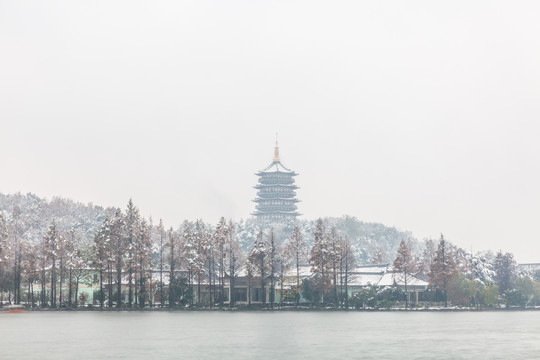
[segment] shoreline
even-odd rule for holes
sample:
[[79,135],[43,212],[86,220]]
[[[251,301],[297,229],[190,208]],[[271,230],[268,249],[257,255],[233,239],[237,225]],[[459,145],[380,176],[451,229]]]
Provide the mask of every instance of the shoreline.
[[[128,308],[98,308],[71,309],[69,308],[36,308],[30,309],[24,308],[20,308],[21,312],[521,312],[540,311],[540,307],[526,308],[457,308],[450,307],[446,308],[419,308],[407,309],[403,308],[377,309],[368,308],[362,309],[357,309],[351,308],[347,309],[333,308],[300,307],[282,308],[237,308],[148,308],[142,309]],[[0,313],[9,313],[11,309],[0,307]]]

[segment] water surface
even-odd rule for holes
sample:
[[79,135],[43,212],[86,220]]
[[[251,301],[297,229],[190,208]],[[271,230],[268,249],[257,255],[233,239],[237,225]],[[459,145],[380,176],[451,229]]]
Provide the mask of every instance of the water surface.
[[193,312],[31,312],[23,314],[0,314],[0,359],[245,359],[434,359],[540,359],[540,312]]

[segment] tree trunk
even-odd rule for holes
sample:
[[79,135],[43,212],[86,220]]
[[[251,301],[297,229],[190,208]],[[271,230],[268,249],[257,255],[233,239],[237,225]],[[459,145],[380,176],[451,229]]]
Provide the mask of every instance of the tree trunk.
[[78,307],[78,296],[79,280],[80,276],[76,276],[75,293],[75,307]]
[[296,255],[296,268],[297,272],[296,277],[296,289],[295,293],[296,307],[300,306],[299,305],[300,295],[300,289],[299,278],[300,280],[299,273],[299,254],[297,250]]
[[121,266],[117,265],[116,269],[117,273],[116,282],[117,280],[117,308],[120,308],[122,304],[122,287],[121,289],[122,281],[122,270]]
[[405,292],[406,297],[405,299],[406,307],[406,311],[408,308],[408,297],[407,280],[407,273],[405,270],[404,274],[404,278]]
[[59,299],[59,303],[60,309],[62,306],[62,300],[63,280],[63,259],[61,256],[60,261],[60,290]]
[[69,269],[69,277],[68,294],[68,307],[72,308],[72,295],[73,297],[72,288],[72,280],[73,282],[72,275],[73,270],[71,266]]
[[100,269],[100,306],[101,310],[103,310],[104,304],[104,298],[103,281],[103,271],[101,266]]
[[129,282],[128,287],[128,307],[130,308],[132,307],[133,297],[133,274],[132,267],[130,264],[129,268],[128,281]]
[[51,295],[50,293],[51,299],[51,307],[55,308],[56,306],[56,268],[55,259],[54,256],[52,260],[51,279]]
[[108,279],[109,284],[108,289],[109,296],[108,301],[108,307],[111,308],[112,308],[113,304],[113,287],[112,280],[113,276],[112,271],[112,265],[109,265],[108,272],[109,270]]

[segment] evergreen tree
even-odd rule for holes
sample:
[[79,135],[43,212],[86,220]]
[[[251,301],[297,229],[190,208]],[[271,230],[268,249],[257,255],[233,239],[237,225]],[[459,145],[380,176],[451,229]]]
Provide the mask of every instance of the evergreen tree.
[[514,259],[513,254],[507,252],[503,254],[500,250],[496,255],[494,263],[495,279],[496,284],[498,285],[500,294],[503,295],[515,287],[516,275],[516,269],[517,265]]

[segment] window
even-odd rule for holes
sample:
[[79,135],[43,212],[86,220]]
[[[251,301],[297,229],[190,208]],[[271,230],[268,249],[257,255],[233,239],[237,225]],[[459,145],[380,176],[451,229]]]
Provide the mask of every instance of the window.
[[247,302],[247,288],[235,288],[234,291],[234,297],[235,301],[240,302]]

